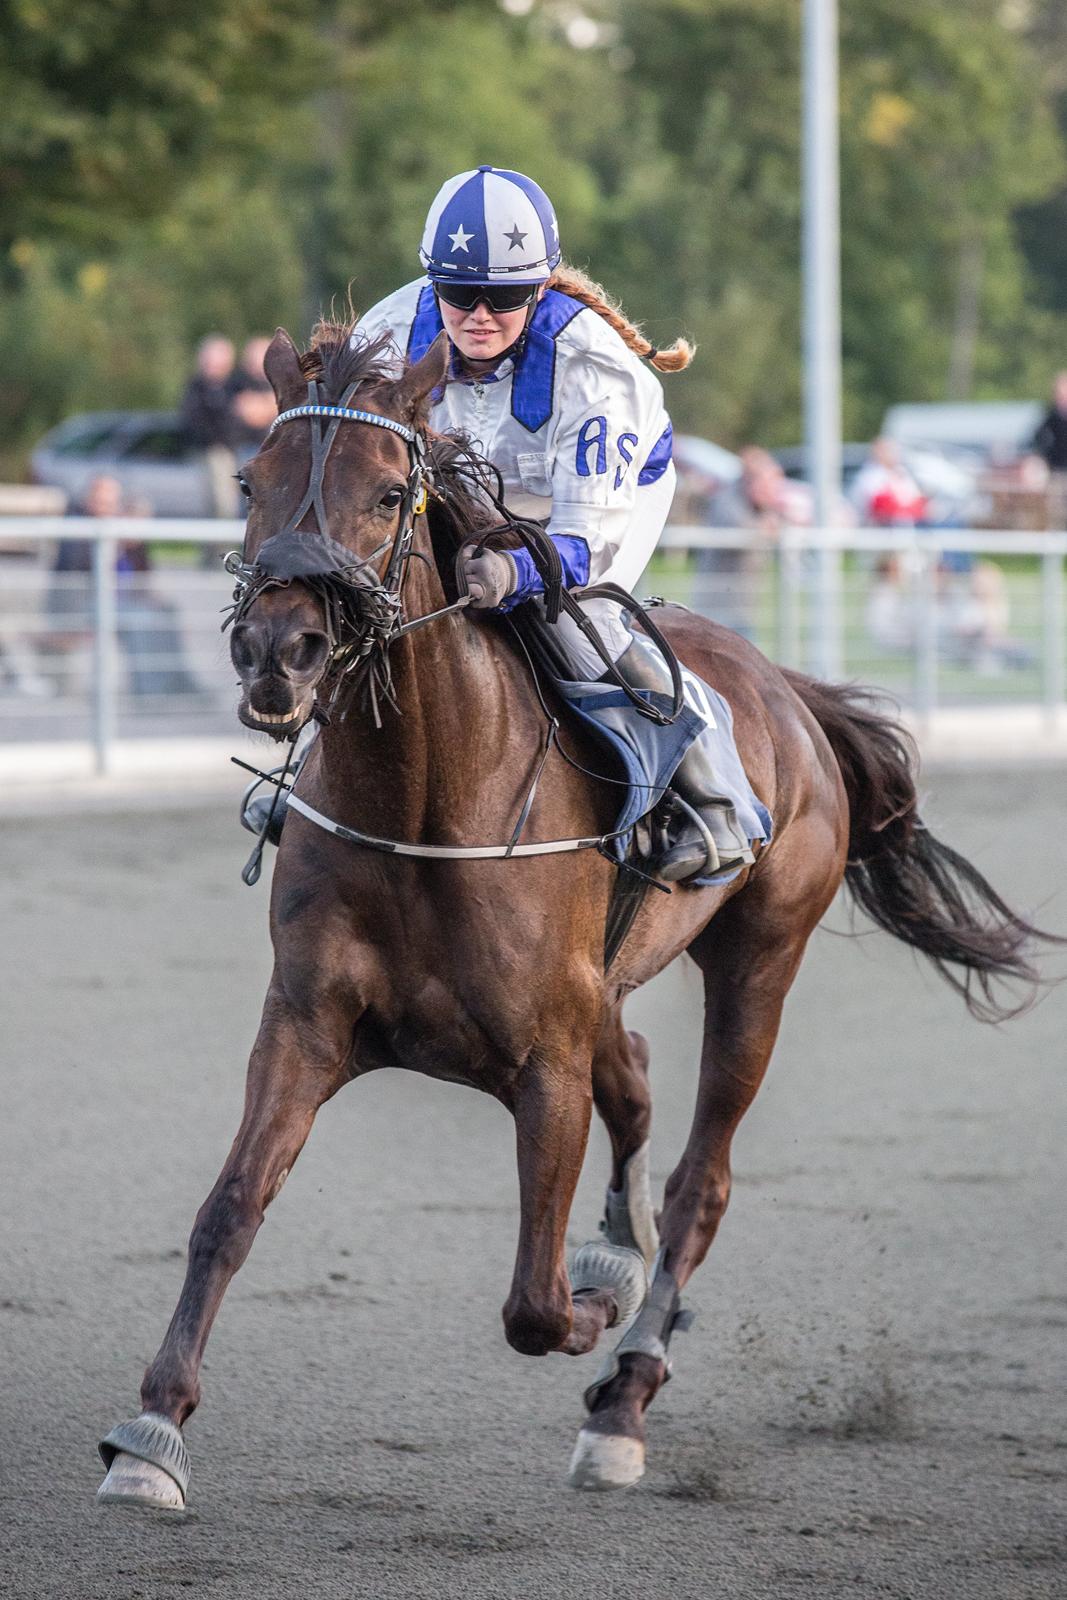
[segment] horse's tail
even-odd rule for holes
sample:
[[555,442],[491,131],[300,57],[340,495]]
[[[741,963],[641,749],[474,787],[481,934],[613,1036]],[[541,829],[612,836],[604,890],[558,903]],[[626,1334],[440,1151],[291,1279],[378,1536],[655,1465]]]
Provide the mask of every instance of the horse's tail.
[[[915,774],[918,755],[910,735],[898,721],[877,708],[875,691],[855,685],[831,685],[789,670],[786,678],[825,732],[840,769],[850,808],[849,857],[844,879],[855,900],[877,925],[923,953],[981,1021],[1002,1021],[1030,1007],[1042,981],[1030,958],[1036,942],[1063,943],[1017,916],[969,861],[939,840],[923,824],[918,814]],[[1017,1004],[1002,1003],[995,992],[998,980],[1023,984],[1027,992]]]

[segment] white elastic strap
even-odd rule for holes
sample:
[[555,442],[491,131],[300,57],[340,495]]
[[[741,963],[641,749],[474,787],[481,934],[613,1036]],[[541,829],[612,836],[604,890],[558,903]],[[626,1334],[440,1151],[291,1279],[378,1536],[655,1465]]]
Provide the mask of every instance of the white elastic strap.
[[321,828],[346,841],[383,852],[418,858],[445,860],[498,859],[572,852],[596,847],[617,836],[613,834],[601,836],[516,845],[512,847],[507,844],[457,847],[412,844],[380,838],[345,827],[320,813],[294,794],[290,793],[287,800],[287,809],[296,811]]

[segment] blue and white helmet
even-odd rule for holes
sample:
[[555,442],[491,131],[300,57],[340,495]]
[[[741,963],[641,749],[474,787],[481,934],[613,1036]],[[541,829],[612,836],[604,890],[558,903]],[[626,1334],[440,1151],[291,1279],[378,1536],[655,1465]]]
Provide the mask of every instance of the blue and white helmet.
[[484,166],[454,176],[443,185],[429,210],[419,255],[429,277],[435,281],[456,280],[477,283],[539,283],[547,280],[562,257],[554,209],[544,191],[528,177],[515,171]]

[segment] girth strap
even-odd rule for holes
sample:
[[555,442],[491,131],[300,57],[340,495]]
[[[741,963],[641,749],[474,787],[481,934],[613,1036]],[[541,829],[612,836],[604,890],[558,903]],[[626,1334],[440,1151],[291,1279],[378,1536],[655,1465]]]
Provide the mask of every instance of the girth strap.
[[630,828],[597,836],[521,844],[515,842],[515,834],[507,844],[493,845],[449,846],[412,843],[381,838],[337,823],[312,807],[291,791],[287,801],[287,809],[294,810],[319,827],[348,842],[384,853],[423,859],[438,860],[507,859],[525,856],[538,856],[602,848],[631,831]]

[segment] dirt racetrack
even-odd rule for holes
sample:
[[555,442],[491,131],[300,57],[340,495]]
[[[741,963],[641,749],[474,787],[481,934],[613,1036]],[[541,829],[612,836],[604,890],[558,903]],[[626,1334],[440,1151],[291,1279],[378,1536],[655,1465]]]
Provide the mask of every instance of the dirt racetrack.
[[[251,893],[237,879],[248,843],[222,804],[171,812],[6,821],[2,894],[6,934],[0,1308],[0,1592],[36,1600],[156,1600],[183,1592],[232,1600],[551,1600],[572,1595],[628,1600],[1050,1597],[1067,1593],[1067,1276],[1064,1271],[1064,1150],[1067,1145],[1067,987],[1012,1026],[983,1029],[908,952],[881,934],[854,941],[818,932],[795,989],[770,1077],[736,1141],[736,1190],[718,1244],[687,1295],[698,1321],[675,1345],[675,1377],[654,1406],[646,1480],[621,1496],[577,1495],[563,1483],[584,1387],[599,1358],[526,1360],[508,1350],[499,1320],[515,1242],[514,1143],[505,1113],[472,1092],[402,1074],[374,1074],[329,1104],[221,1311],[205,1362],[204,1403],[186,1431],[194,1463],[189,1513],[179,1521],[94,1507],[97,1437],[135,1409],[141,1370],[159,1342],[179,1288],[186,1235],[232,1136],[268,965],[265,883]],[[1018,773],[934,776],[926,812],[940,834],[972,855],[1010,899],[1067,930],[1064,771]],[[656,1105],[652,1164],[660,1184],[681,1148],[694,1089],[699,994],[695,970],[682,964],[630,1002],[630,1020],[651,1038]],[[597,1128],[571,1224],[574,1243],[593,1233],[607,1162]]]

